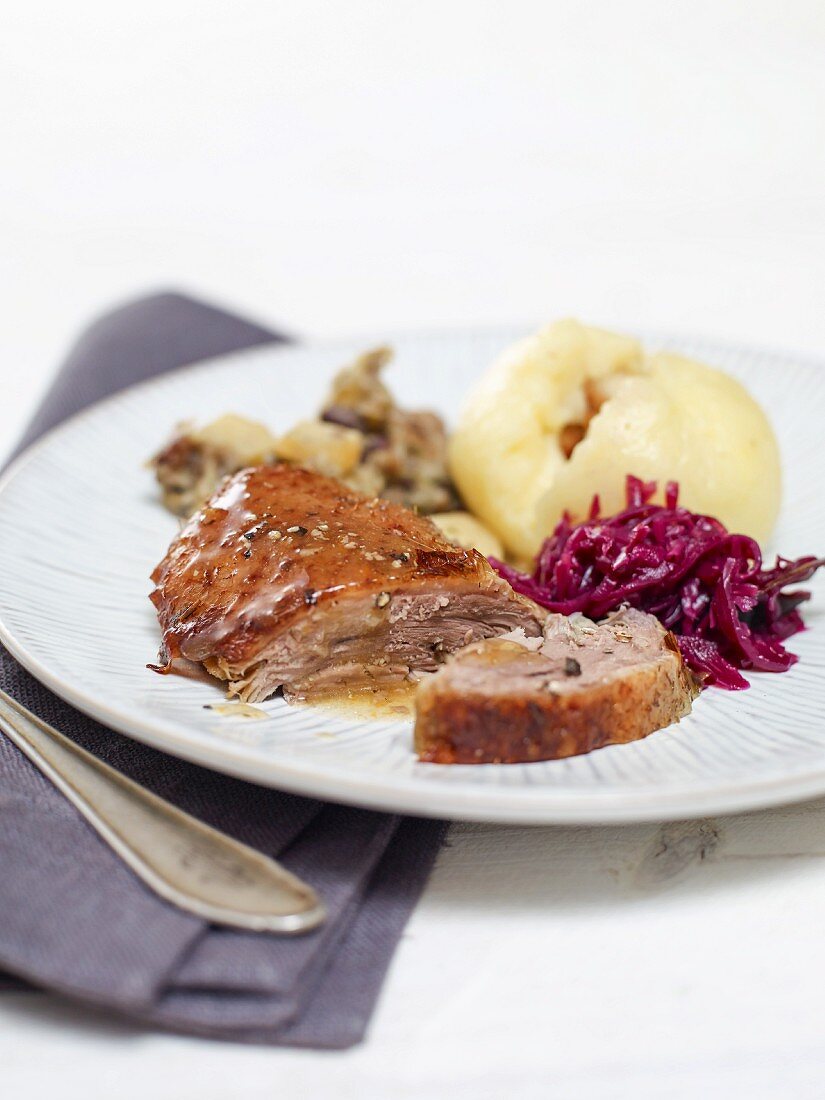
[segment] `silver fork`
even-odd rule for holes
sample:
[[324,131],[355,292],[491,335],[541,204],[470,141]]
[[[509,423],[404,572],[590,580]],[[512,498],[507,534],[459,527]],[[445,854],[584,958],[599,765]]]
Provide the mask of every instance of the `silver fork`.
[[164,899],[194,915],[222,925],[254,931],[294,934],[309,931],[323,922],[327,913],[314,890],[272,859],[206,825],[140,786],[74,743],[0,689],[0,729],[74,805],[97,832],[144,883]]

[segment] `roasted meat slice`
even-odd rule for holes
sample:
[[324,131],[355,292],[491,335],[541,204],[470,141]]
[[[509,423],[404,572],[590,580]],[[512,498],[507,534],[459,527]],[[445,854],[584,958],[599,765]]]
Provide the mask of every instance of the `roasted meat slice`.
[[632,742],[689,714],[697,687],[680,654],[675,640],[652,615],[628,609],[597,625],[582,616],[548,616],[543,641],[532,641],[521,635],[490,640],[465,648],[419,685],[416,695],[415,748],[422,760],[438,763],[512,763],[545,760],[582,754],[605,745]]
[[451,546],[430,521],[394,503],[357,494],[333,479],[296,467],[277,465],[247,469],[233,476],[186,525],[152,575],[156,586],[152,596],[164,635],[160,669],[169,669],[176,657],[203,663],[211,673],[229,682],[229,692],[249,702],[261,701],[282,686],[288,697],[303,697],[398,684],[416,670],[435,670],[448,654],[471,642],[521,628],[530,636],[540,636],[543,613],[496,575],[483,555]]

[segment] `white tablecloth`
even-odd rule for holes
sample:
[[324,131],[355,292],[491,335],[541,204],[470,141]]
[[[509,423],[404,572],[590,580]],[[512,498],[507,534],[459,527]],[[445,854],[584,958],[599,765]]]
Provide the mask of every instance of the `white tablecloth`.
[[[311,336],[540,320],[571,313],[601,324],[685,332],[825,354],[825,143],[825,10],[819,0],[731,0],[515,3],[345,4],[149,0],[133,6],[53,1],[17,9],[4,23],[0,144],[6,155],[0,182],[2,326],[0,330],[0,450],[9,446],[75,330],[118,298],[164,286],[183,286]],[[4,1095],[217,1100],[226,1097],[543,1097],[822,1097],[825,1081],[820,992],[825,974],[825,802],[689,826],[529,830],[457,825],[394,961],[367,1044],[344,1055],[245,1048],[145,1033],[39,994],[0,995],[0,1086]]]

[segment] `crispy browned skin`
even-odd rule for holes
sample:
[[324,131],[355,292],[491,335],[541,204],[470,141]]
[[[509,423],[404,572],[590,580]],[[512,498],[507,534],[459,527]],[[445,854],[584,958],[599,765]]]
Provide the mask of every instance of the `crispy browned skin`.
[[152,596],[162,626],[166,665],[178,657],[205,663],[209,671],[229,681],[231,690],[251,701],[264,698],[280,686],[299,696],[320,685],[327,691],[366,679],[388,681],[405,677],[411,669],[435,668],[445,654],[472,640],[498,634],[521,624],[534,635],[541,630],[535,607],[516,595],[478,552],[458,549],[446,541],[430,521],[386,500],[371,499],[346,489],[340,482],[300,468],[280,465],[249,468],[230,478],[204,508],[189,521],[151,576],[156,586]]
[[697,689],[672,637],[650,616],[632,610],[602,626],[587,622],[586,633],[574,634],[565,621],[542,651],[532,652],[512,640],[494,639],[474,645],[453,656],[439,672],[420,683],[416,697],[415,748],[422,760],[439,764],[516,763],[555,759],[585,753],[602,746],[631,742],[673,723],[689,712]]

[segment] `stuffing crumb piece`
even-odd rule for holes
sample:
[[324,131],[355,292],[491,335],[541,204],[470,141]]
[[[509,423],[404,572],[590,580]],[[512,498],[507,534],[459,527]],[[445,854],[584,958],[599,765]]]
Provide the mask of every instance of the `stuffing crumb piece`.
[[379,374],[393,356],[389,348],[379,347],[363,354],[337,374],[317,419],[301,421],[278,439],[261,423],[230,413],[201,428],[181,423],[170,441],[151,461],[168,510],[185,517],[198,510],[224,477],[246,467],[282,461],[337,478],[351,488],[373,497],[382,497],[426,514],[449,512],[461,506],[448,472],[446,428],[438,415],[428,411],[400,410]]

